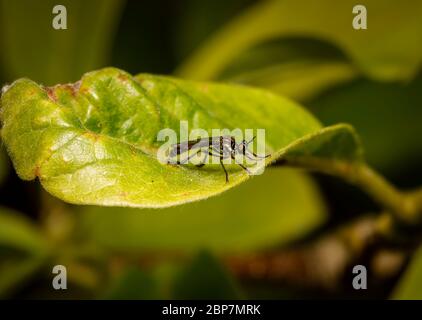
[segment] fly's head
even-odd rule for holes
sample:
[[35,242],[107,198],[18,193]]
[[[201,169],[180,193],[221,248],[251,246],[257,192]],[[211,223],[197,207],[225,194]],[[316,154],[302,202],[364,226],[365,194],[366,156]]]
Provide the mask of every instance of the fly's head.
[[235,154],[235,147],[236,145],[234,141],[234,138],[229,136],[221,136],[220,139],[220,149],[223,156],[223,158],[229,158],[233,155]]

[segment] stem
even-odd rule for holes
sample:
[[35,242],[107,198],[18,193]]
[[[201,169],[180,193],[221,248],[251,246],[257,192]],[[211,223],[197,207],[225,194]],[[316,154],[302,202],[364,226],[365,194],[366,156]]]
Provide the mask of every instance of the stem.
[[[337,289],[344,281],[343,277],[353,264],[366,259],[365,263],[376,265],[376,261],[383,261],[383,271],[386,260],[390,264],[387,274],[377,276],[378,278],[385,277],[392,277],[398,273],[415,246],[419,241],[405,232],[406,238],[398,226],[415,226],[421,223],[422,209],[422,189],[409,193],[405,193],[397,189],[384,178],[363,162],[350,162],[308,157],[295,157],[289,156],[279,161],[278,165],[287,165],[316,171],[339,177],[363,190],[384,208],[383,213],[373,217],[365,217],[351,223],[319,239],[315,242],[300,248],[296,248],[250,256],[228,257],[225,262],[233,272],[241,278],[267,280],[272,283],[280,282],[296,286],[325,288],[330,290]],[[394,247],[399,244],[407,244],[408,250],[399,250]]]
[[406,220],[409,218],[410,212],[409,208],[406,206],[405,195],[391,184],[385,179],[371,168],[365,164],[359,164],[356,168],[354,175],[350,177],[356,179],[350,181],[360,187],[375,199],[378,203],[382,205],[389,211],[397,214],[399,219]]
[[284,162],[292,166],[301,167],[339,177],[361,188],[385,209],[392,214],[395,219],[406,225],[414,225],[421,222],[422,210],[421,191],[414,194],[408,194],[398,190],[383,177],[363,162],[351,162],[339,161],[316,158],[288,157]]

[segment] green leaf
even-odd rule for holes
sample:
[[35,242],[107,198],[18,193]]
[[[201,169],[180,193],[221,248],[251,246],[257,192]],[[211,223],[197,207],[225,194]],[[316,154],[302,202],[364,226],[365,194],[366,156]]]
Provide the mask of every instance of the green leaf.
[[100,299],[128,299],[132,300],[139,299],[147,300],[154,299],[204,299],[208,298],[223,299],[232,299],[239,298],[239,291],[232,278],[216,258],[211,254],[205,251],[203,251],[191,258],[181,262],[162,262],[151,269],[147,268],[142,269],[140,266],[130,265],[124,268],[118,275],[114,276],[109,286],[104,293],[100,295]]
[[250,251],[286,243],[299,238],[324,222],[326,212],[317,188],[311,179],[297,170],[276,167],[267,169],[266,173],[251,180],[219,196],[204,201],[186,204],[182,206],[156,210],[117,208],[85,207],[81,208],[80,221],[78,228],[82,235],[89,236],[96,244],[109,249],[123,251],[175,251],[190,252],[205,248],[209,248],[219,252]]
[[358,71],[338,49],[324,42],[311,39],[299,39],[293,38],[270,41],[256,46],[242,53],[219,75],[218,79],[226,81],[265,88],[298,101],[307,101],[332,86],[347,82],[357,77]]
[[420,247],[415,253],[409,265],[399,281],[399,282],[393,293],[392,297],[393,299],[412,300],[418,300],[422,299],[422,247]]
[[288,63],[280,65],[274,65],[264,69],[260,69],[242,73],[226,80],[231,82],[251,85],[267,89],[273,92],[284,95],[297,101],[306,101],[334,85],[338,85],[347,82],[356,77],[357,73],[349,64],[338,62],[305,61],[296,63]]
[[178,74],[188,78],[205,80],[216,78],[228,66],[236,60],[239,54],[261,43],[274,39],[293,37],[313,38],[330,42],[344,52],[358,69],[370,77],[381,80],[407,80],[415,74],[420,66],[422,54],[422,44],[421,40],[422,21],[421,17],[422,3],[411,1],[404,1],[363,0],[358,3],[366,6],[368,14],[368,28],[364,30],[355,30],[352,26],[352,21],[355,15],[351,13],[353,8],[357,3],[353,0],[337,1],[327,0],[315,1],[281,0],[261,1],[243,13],[215,34],[180,67]]
[[[124,1],[114,0],[94,0],[90,1],[76,0],[65,0],[58,2],[54,0],[35,1],[27,0],[12,1],[0,0],[0,56],[3,69],[9,80],[25,76],[46,84],[53,84],[57,82],[63,82],[76,81],[82,73],[101,67],[108,63],[113,31],[117,23]],[[67,10],[67,30],[55,30],[52,25],[53,18],[57,15],[52,13],[53,7],[59,4],[65,6]]]
[[208,252],[200,252],[193,260],[181,273],[175,281],[173,292],[173,299],[235,299],[240,298],[240,294],[233,280],[216,258]]
[[[3,129],[2,136],[17,173],[22,179],[31,180],[37,177],[46,190],[61,199],[72,203],[117,206],[150,207],[164,207],[202,199],[218,194],[246,180],[251,176],[234,164],[229,167],[230,183],[225,183],[224,172],[216,164],[203,169],[163,164],[157,161],[156,153],[161,144],[157,140],[157,133],[166,127],[178,132],[180,120],[187,120],[191,129],[203,127],[212,136],[212,128],[264,129],[266,134],[266,149],[273,155],[266,160],[266,164],[288,155],[292,146],[296,153],[303,141],[309,150],[303,150],[307,156],[320,153],[319,147],[325,147],[327,132],[321,129],[318,121],[298,105],[282,97],[258,89],[214,83],[200,83],[144,74],[134,77],[113,67],[86,74],[81,81],[73,85],[59,85],[48,89],[26,79],[20,79],[5,89],[1,100]],[[355,140],[353,130],[347,126],[333,126],[331,131],[351,136],[351,141]],[[346,147],[332,142],[325,157],[341,151]],[[308,137],[314,141],[309,146]],[[318,143],[319,135],[324,139]],[[352,147],[358,147],[358,141]]]
[[174,50],[177,57],[183,57],[199,46],[204,38],[213,32],[220,26],[231,18],[243,8],[255,0],[234,0],[226,1],[204,0],[200,1],[194,0],[183,0],[183,10],[179,11],[173,27],[176,31],[171,35],[174,42]]

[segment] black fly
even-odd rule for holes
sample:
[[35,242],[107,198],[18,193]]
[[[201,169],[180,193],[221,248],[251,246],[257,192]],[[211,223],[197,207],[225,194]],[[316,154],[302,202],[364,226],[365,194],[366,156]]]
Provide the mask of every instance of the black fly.
[[[248,150],[248,146],[255,138],[255,137],[249,141],[243,140],[239,143],[236,144],[235,137],[231,136],[216,136],[218,137],[200,138],[175,144],[171,146],[169,153],[169,158],[174,158],[190,151],[199,150],[188,156],[182,161],[179,160],[173,163],[180,164],[186,163],[194,156],[200,154],[204,154],[204,157],[199,164],[195,165],[198,167],[202,167],[208,159],[208,156],[214,156],[220,158],[220,163],[225,173],[226,178],[226,182],[229,182],[228,173],[222,161],[229,158],[235,160],[236,155],[242,155],[251,160],[255,161],[269,157],[271,155],[260,156],[251,151]],[[236,163],[246,171],[250,173],[247,167],[240,163]],[[168,159],[168,163],[172,163],[172,162]]]

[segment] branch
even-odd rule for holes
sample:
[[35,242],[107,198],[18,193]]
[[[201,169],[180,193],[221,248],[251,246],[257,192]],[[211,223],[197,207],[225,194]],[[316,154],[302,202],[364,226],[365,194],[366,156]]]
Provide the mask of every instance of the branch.
[[[363,218],[345,226],[311,244],[298,248],[292,248],[282,251],[246,256],[231,257],[226,259],[227,264],[234,274],[241,278],[247,279],[266,280],[295,286],[310,287],[317,289],[337,289],[345,283],[344,276],[352,271],[352,266],[359,263],[365,257],[371,265],[371,270],[379,277],[391,277],[397,274],[403,266],[408,256],[420,241],[420,233],[408,231],[419,231],[422,218],[422,189],[412,193],[405,193],[398,190],[379,174],[362,162],[351,162],[305,157],[293,157],[289,156],[277,162],[278,165],[286,164],[325,173],[339,177],[361,188],[384,208],[385,212],[377,216]],[[401,250],[397,250],[397,246],[402,246]]]

